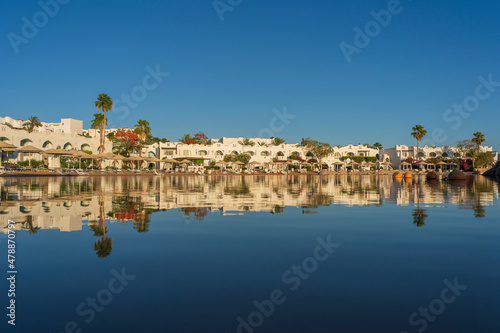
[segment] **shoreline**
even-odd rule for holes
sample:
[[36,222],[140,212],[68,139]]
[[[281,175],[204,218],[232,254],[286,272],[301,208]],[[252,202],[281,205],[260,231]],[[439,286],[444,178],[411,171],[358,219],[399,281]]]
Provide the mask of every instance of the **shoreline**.
[[[250,174],[242,173],[223,172],[201,173],[188,173],[180,172],[172,173],[157,171],[157,173],[151,172],[134,173],[134,172],[113,173],[93,172],[85,172],[85,174],[78,174],[73,172],[62,174],[51,172],[47,172],[41,171],[37,172],[29,171],[17,171],[7,172],[0,175],[1,178],[22,177],[91,177],[114,176],[120,177],[141,176],[208,176],[290,176],[298,176],[305,175],[309,176],[314,175],[352,175],[391,176],[399,170],[393,170],[391,171],[362,171],[358,172],[336,171],[310,172],[303,173],[293,172],[283,174],[278,172],[272,173],[258,172]],[[425,176],[427,172],[409,172],[414,176]],[[465,175],[481,175],[473,172],[464,172]],[[442,173],[438,173],[438,175],[447,176],[450,172],[444,172]]]

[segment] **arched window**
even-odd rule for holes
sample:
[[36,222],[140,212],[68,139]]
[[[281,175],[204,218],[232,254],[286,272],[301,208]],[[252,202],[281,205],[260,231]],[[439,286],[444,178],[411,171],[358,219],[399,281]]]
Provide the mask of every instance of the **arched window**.
[[277,154],[277,156],[282,157],[286,155],[281,151],[280,150]]
[[333,155],[336,157],[341,157],[341,154],[338,152],[337,152]]
[[63,148],[65,150],[69,150],[73,149],[73,148],[72,144],[68,142],[68,143],[65,144]]
[[298,157],[299,155],[300,157],[300,152],[296,151],[295,151],[290,154]]
[[10,143],[10,140],[6,137],[2,137],[1,136],[0,141],[7,143]]
[[53,145],[51,141],[45,141],[42,146],[43,149],[49,149],[53,148]]
[[446,153],[443,153],[442,156],[443,157],[447,158],[448,157],[450,156]]
[[198,155],[201,156],[206,156],[208,155],[207,151],[203,150],[199,150],[201,151],[198,151]]
[[315,155],[311,152],[308,152],[306,155],[306,157],[312,157]]
[[191,156],[191,152],[188,150],[184,150],[183,153],[184,156]]
[[81,146],[81,150],[91,151],[91,148],[89,144],[82,144]]
[[454,157],[461,157],[460,153],[454,153]]
[[154,152],[150,151],[148,153],[148,157],[156,157],[156,154]]
[[432,152],[428,155],[431,157],[435,157],[438,155],[434,152]]
[[350,152],[346,154],[348,155],[346,156],[351,156],[351,157],[355,156],[354,153]]
[[256,154],[252,151],[248,151],[247,153],[251,156],[254,156]]
[[268,156],[271,154],[267,151],[262,151],[261,154],[261,156]]
[[223,156],[224,155],[222,151],[218,150],[219,151],[216,151],[215,155],[218,156]]
[[25,139],[21,140],[21,144],[20,142],[21,147],[32,145],[34,143],[29,139]]
[[424,157],[424,153],[423,152],[419,152],[418,156],[420,157]]
[[231,155],[238,155],[238,152],[237,151],[233,151],[232,150]]

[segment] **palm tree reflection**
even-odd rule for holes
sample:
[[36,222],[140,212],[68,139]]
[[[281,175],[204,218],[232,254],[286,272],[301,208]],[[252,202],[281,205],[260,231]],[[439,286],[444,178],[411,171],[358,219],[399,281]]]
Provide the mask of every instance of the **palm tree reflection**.
[[94,250],[96,251],[96,255],[100,258],[104,258],[110,255],[112,251],[113,243],[112,239],[106,236],[107,226],[106,228],[105,224],[104,201],[102,196],[99,196],[99,222],[98,226],[93,226],[90,228],[94,231],[94,236],[102,236],[102,238],[97,240],[94,245]]
[[416,191],[415,195],[417,199],[417,209],[414,209],[412,213],[413,221],[414,224],[418,227],[423,227],[425,224],[425,219],[428,217],[427,212],[425,209],[421,209],[420,206],[420,195],[419,184],[415,184],[416,188],[415,186]]

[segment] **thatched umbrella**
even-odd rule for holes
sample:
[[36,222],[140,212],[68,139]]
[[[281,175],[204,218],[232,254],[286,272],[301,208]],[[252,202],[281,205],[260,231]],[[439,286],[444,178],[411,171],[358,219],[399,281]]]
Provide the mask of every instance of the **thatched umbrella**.
[[39,154],[43,152],[43,150],[32,146],[31,145],[27,145],[29,146],[22,147],[15,150],[16,152],[21,153],[28,153],[29,155],[29,166],[31,166],[31,154],[33,153],[37,153]]
[[166,157],[164,158],[163,158],[162,162],[165,163],[173,164],[172,165],[172,169],[175,163],[176,165],[178,162],[177,160],[171,159]]
[[161,160],[155,157],[150,157],[146,159],[147,161],[152,162],[155,164],[155,170],[156,168],[157,162],[161,162]]
[[245,164],[244,163],[240,161],[237,161],[232,164],[240,166],[240,170],[241,168],[241,166]]
[[1,141],[0,142],[0,166],[1,164],[2,156],[4,151],[9,152],[15,151],[17,147],[11,144]]

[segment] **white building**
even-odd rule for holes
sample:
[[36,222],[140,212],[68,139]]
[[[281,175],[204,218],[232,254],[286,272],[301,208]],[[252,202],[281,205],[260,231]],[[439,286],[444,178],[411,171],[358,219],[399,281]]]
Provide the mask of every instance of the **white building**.
[[[207,144],[186,144],[174,142],[158,143],[144,147],[142,152],[143,156],[156,157],[160,159],[167,158],[179,158],[193,160],[202,160],[204,165],[208,165],[212,161],[217,162],[223,160],[225,155],[238,154],[245,153],[251,155],[251,161],[256,161],[260,163],[270,162],[274,160],[285,160],[294,155],[305,160],[314,159],[318,158],[306,148],[297,144],[283,144],[276,146],[271,144],[272,139],[253,138],[250,140],[256,143],[252,146],[246,146],[241,144],[244,138],[228,138],[224,137],[220,139],[213,139]],[[361,156],[368,157],[377,157],[380,150],[369,148],[363,145],[349,145],[344,147],[334,147],[332,153],[321,161],[332,167],[334,163],[341,161],[343,157]]]
[[[453,159],[454,158],[466,158],[459,148],[455,147],[443,146],[442,147],[430,146],[419,147],[418,158],[417,155],[417,146],[396,145],[394,148],[385,149],[381,150],[379,160],[382,162],[390,162],[395,169],[399,169],[399,164],[409,158],[419,161],[424,161],[429,158],[441,157]],[[492,152],[495,161],[498,161],[498,151],[493,151],[493,147],[481,146],[480,148],[481,152]]]
[[[60,148],[66,150],[73,150],[71,149],[91,151],[91,153],[98,153],[100,145],[100,140],[99,136],[84,135],[83,125],[83,121],[72,119],[61,119],[61,123],[46,123],[42,122],[42,126],[35,128],[31,134],[22,128],[25,121],[19,119],[17,120],[7,117],[4,118],[0,117],[0,140],[18,147],[31,146],[42,149]],[[28,154],[21,154],[24,156],[18,156],[17,152],[10,155],[3,154],[2,164],[8,161],[16,161],[29,158]],[[108,141],[105,147],[106,151],[111,151],[112,145]],[[38,159],[41,158],[35,154],[31,157]]]

